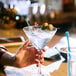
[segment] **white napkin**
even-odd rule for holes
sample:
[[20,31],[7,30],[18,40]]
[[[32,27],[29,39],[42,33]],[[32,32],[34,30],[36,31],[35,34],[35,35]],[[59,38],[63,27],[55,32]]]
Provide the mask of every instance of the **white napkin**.
[[59,53],[55,48],[50,48],[47,46],[45,46],[44,50],[45,48],[46,52],[44,52],[44,57],[46,58],[50,58],[50,57],[55,55]]
[[[37,68],[35,64],[27,67],[22,68],[18,68],[9,66],[7,66],[4,70],[6,74],[6,76],[37,76],[39,75],[35,75],[39,73],[38,70],[39,72],[38,66]],[[61,60],[55,62],[49,65],[45,66],[42,65],[41,68],[42,74],[44,74],[44,76],[50,76],[50,72],[55,72],[53,71],[58,70],[61,64],[64,60],[64,59],[61,55]]]
[[[57,54],[61,51],[61,48],[65,48],[68,47],[67,38],[64,36],[54,47],[50,48],[47,46],[45,46],[44,50],[45,48],[46,52],[44,52],[44,57],[48,58]],[[76,47],[76,42],[75,44],[76,40],[76,39],[71,37],[69,37],[70,48],[71,47]],[[55,49],[56,46],[57,49]],[[57,50],[58,48],[58,52]]]
[[[67,38],[65,36],[53,47],[57,47],[58,49],[66,47],[68,47]],[[76,47],[76,39],[72,37],[69,37],[70,48],[71,47]]]

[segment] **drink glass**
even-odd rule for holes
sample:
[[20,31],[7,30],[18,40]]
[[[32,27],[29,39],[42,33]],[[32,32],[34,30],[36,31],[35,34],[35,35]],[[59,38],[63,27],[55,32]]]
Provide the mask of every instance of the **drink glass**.
[[76,48],[71,48],[71,52],[70,52],[66,54],[70,54],[70,60],[69,57],[69,55],[67,55],[67,60],[68,58],[69,60],[69,62],[67,62],[71,64],[70,65],[68,63],[69,66],[68,65],[69,69],[67,70],[71,69],[70,70],[69,72],[68,70],[68,76],[76,76]]
[[[54,36],[57,30],[57,28],[54,29],[53,30],[48,30],[47,28],[46,30],[42,30],[41,26],[30,26],[30,27],[24,27],[23,30],[28,38],[31,42],[33,46],[35,46],[37,50],[38,49],[40,52],[45,46],[52,38]],[[44,75],[44,74],[42,74],[42,70],[41,70],[42,67],[41,66],[39,67],[39,75],[38,76],[49,76],[49,75]],[[37,75],[36,76],[37,76]]]

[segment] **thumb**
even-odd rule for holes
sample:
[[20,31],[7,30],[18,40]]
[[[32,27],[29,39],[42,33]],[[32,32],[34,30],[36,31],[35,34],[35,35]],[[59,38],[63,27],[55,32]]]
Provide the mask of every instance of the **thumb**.
[[15,57],[20,51],[21,53],[22,49],[24,49],[31,43],[30,40],[26,40],[26,42],[21,46],[20,47],[16,52]]
[[28,47],[31,42],[29,41],[31,40],[25,40],[27,41],[23,44],[22,48],[24,48]]
[[31,43],[30,40],[26,40],[22,46],[21,45],[19,49],[21,52],[21,49],[23,49],[27,48],[30,43]]

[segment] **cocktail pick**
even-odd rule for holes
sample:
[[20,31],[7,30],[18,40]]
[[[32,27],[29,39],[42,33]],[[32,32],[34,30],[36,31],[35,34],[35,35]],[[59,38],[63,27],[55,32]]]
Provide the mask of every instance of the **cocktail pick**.
[[71,62],[70,61],[71,57],[70,52],[71,52],[70,48],[69,37],[69,32],[67,30],[66,35],[68,46],[68,51],[67,56],[68,54],[68,60],[67,58],[68,62],[68,76],[71,76]]

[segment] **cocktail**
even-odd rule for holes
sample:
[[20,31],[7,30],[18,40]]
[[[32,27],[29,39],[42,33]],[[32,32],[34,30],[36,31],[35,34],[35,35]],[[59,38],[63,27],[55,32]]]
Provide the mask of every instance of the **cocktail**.
[[[41,26],[32,26],[28,27],[24,27],[23,30],[30,41],[31,41],[32,45],[36,47],[36,49],[38,49],[40,51],[44,48],[46,44],[50,41],[55,34],[57,30],[58,29],[54,27],[52,30],[50,30],[47,28],[45,29]],[[41,72],[44,70],[41,70],[42,67],[40,66],[40,73],[38,74],[36,74],[36,76],[48,76],[50,75],[45,75]],[[35,76],[35,75],[34,75],[34,76]]]

